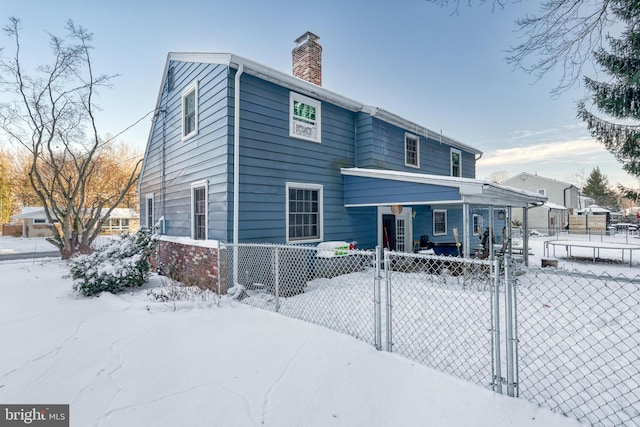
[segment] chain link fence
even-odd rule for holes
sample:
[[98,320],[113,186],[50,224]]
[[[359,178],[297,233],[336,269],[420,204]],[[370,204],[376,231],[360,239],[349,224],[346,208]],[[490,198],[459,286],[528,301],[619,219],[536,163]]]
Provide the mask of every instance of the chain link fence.
[[384,340],[386,349],[441,371],[497,391],[520,397],[597,426],[640,426],[640,277],[632,278],[526,267],[509,259],[491,261],[394,252],[349,250],[323,251],[315,247],[242,244],[227,246],[220,255],[224,285],[236,284],[231,290],[244,303],[323,326],[350,335],[382,349]]
[[515,278],[517,321],[517,368],[519,396],[565,414],[598,426],[640,426],[640,277],[630,278],[551,269],[521,268]]
[[[227,273],[227,283],[239,285],[238,298],[244,303],[316,324],[347,334],[371,344],[375,344],[374,329],[374,296],[375,252],[343,249],[323,251],[314,247],[283,245],[238,244],[226,247]],[[234,281],[233,260],[236,255],[238,259],[237,281]]]

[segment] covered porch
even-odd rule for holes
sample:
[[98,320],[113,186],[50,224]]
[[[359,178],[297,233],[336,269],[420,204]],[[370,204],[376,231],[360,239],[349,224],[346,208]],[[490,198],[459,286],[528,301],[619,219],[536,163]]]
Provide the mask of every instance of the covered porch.
[[[480,256],[494,258],[495,244],[505,251],[511,252],[511,221],[513,209],[525,209],[544,203],[548,198],[538,194],[481,180],[395,171],[354,168],[345,168],[341,170],[344,180],[344,207],[377,207],[377,244],[392,250],[411,252],[424,248],[426,242],[431,242],[429,246],[454,245],[454,255],[469,257]],[[528,233],[526,219],[523,224],[524,261],[528,263]],[[483,247],[488,249],[482,254]]]

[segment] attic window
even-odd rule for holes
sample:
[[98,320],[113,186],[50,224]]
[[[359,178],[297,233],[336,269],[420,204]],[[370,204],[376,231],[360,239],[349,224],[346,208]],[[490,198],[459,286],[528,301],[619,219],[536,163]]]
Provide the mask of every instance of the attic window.
[[304,96],[294,92],[290,92],[290,136],[316,142],[321,142],[321,105],[320,101]]
[[197,134],[198,130],[198,82],[196,81],[182,93],[182,140],[186,139]]
[[169,67],[169,71],[167,73],[167,91],[170,92],[172,91],[175,85],[175,79],[173,75],[173,67]]

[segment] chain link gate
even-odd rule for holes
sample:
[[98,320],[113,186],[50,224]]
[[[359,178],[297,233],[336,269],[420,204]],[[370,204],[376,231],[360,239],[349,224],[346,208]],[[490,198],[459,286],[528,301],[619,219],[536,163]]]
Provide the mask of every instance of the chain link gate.
[[497,291],[500,282],[495,274],[497,264],[487,260],[466,259],[462,258],[394,252],[384,252],[384,263],[386,306],[385,317],[386,349],[431,367],[477,384],[497,390],[501,387],[500,379],[501,363],[496,357],[495,346],[499,344],[499,328],[496,321],[495,309]]

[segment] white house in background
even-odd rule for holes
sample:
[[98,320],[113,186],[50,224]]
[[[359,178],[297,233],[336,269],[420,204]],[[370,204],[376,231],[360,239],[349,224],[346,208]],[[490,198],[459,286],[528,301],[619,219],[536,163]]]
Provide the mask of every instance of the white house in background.
[[[574,184],[523,172],[501,182],[501,184],[540,194],[548,198],[547,202],[538,206],[527,208],[528,225],[530,229],[551,230],[564,229],[568,224],[570,215],[574,214],[582,207],[580,191]],[[512,221],[523,222],[523,210],[516,209],[512,210]]]
[[[25,237],[50,237],[53,235],[43,207],[23,207],[20,214],[15,215],[11,217],[13,221],[22,222],[22,235]],[[101,234],[117,234],[130,231],[136,231],[139,227],[139,216],[134,209],[126,208],[115,208],[111,213],[107,224],[101,228]]]
[[46,217],[45,212],[43,207],[23,207],[20,214],[15,215],[11,217],[12,220],[22,224],[22,237],[52,237],[52,232],[49,227],[49,224]]

